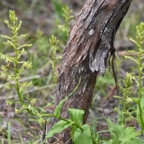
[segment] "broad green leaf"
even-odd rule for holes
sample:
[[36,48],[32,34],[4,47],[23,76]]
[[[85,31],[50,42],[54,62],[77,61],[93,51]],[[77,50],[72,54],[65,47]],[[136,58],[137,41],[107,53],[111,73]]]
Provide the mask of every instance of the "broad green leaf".
[[137,138],[135,137],[139,135],[138,132],[137,133],[133,127],[129,127],[125,129],[127,130],[124,131],[122,138],[121,136],[121,142],[124,143],[125,143],[135,138]]
[[53,125],[53,126],[48,133],[46,137],[47,138],[49,138],[53,136],[54,134],[62,132],[63,130],[67,128],[73,124],[72,122],[67,122],[63,120],[60,120],[60,121]]
[[109,127],[110,133],[116,136],[118,139],[122,137],[125,129],[124,126],[113,124],[109,119],[107,120]]
[[121,144],[121,143],[117,137],[116,135],[112,135],[112,140],[110,144]]
[[125,143],[126,144],[144,144],[144,141],[143,141],[138,138],[135,138]]
[[92,140],[91,131],[89,125],[86,124],[82,126],[83,130],[83,131],[77,128],[77,130],[75,132],[73,136],[73,140],[74,144],[93,144]]
[[84,111],[83,110],[70,108],[69,111],[71,120],[75,122],[75,124],[78,124],[76,125],[81,126],[83,121]]

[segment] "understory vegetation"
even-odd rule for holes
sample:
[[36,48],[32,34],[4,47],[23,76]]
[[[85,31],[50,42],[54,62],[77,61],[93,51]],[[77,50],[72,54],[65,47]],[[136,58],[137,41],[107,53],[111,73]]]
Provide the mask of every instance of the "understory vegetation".
[[[111,70],[108,70],[103,78],[100,74],[96,85],[93,99],[87,124],[83,124],[84,110],[69,108],[70,119],[66,119],[61,116],[61,109],[65,101],[69,99],[77,89],[81,82],[81,78],[73,91],[54,108],[54,98],[56,94],[56,89],[58,78],[59,66],[61,62],[63,52],[66,44],[71,23],[74,19],[75,13],[65,4],[60,0],[51,0],[50,4],[53,8],[54,14],[51,16],[55,19],[54,22],[49,19],[44,20],[46,16],[43,14],[44,19],[36,18],[31,22],[42,23],[36,28],[30,27],[30,31],[25,27],[32,24],[27,20],[33,18],[31,11],[37,8],[36,14],[44,13],[50,11],[45,9],[45,5],[44,1],[40,3],[41,7],[37,5],[37,1],[33,0],[29,9],[25,13],[21,21],[18,17],[23,8],[27,6],[27,2],[23,2],[23,7],[19,7],[19,9],[15,10],[15,4],[20,6],[21,3],[6,2],[1,4],[7,6],[7,12],[8,18],[5,18],[2,27],[5,31],[2,30],[0,41],[0,124],[0,143],[3,144],[41,144],[48,143],[48,139],[52,137],[54,134],[62,132],[65,128],[71,127],[71,138],[74,144],[144,144],[144,76],[143,72],[144,68],[144,22],[139,18],[135,23],[133,19],[140,16],[141,12],[135,13],[135,17],[125,18],[119,31],[116,38],[116,45],[119,49],[115,63],[117,70],[118,84],[119,90],[117,91]],[[51,118],[57,118],[58,122],[47,133],[47,126]],[[49,28],[47,27],[43,30],[47,22],[52,25]],[[73,2],[78,8],[81,2]],[[26,17],[27,13],[31,16]],[[121,43],[121,37],[124,37]],[[26,25],[25,20],[28,24]]]

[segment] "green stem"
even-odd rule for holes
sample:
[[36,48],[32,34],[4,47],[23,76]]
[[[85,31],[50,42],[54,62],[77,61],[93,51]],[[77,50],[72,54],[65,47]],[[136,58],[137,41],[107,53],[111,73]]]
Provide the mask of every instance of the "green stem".
[[126,113],[126,107],[127,95],[127,88],[126,91],[124,95],[124,106],[123,113],[124,111],[123,116],[123,125],[125,125]]
[[19,80],[18,75],[19,75],[18,64],[19,57],[18,42],[18,34],[16,28],[16,27],[15,25],[13,30],[14,38],[14,47],[16,59],[15,63],[14,61],[15,67],[15,74],[16,80],[15,78],[16,89],[19,99],[21,102],[22,103],[24,104],[24,101],[22,96],[20,92],[20,88],[18,78]]
[[24,104],[24,101],[22,96],[20,92],[19,83],[16,79],[16,89],[19,99],[21,102],[22,103]]
[[121,103],[122,103],[123,107],[121,113],[121,124],[124,125],[126,124],[126,120],[127,110],[127,100],[129,92],[129,88],[125,88],[124,97],[124,98]]
[[138,74],[139,88],[138,87],[139,95],[140,100],[142,96],[141,92],[142,86],[142,82],[141,69],[142,65],[141,64],[141,56],[139,52],[138,59],[139,63],[138,64]]

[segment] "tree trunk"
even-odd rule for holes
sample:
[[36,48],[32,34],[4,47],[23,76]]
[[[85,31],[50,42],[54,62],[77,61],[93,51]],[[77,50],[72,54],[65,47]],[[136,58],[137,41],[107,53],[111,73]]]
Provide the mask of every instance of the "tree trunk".
[[[65,102],[62,111],[62,117],[69,117],[68,112],[68,108],[73,108],[84,109],[85,113],[83,122],[85,123],[87,119],[92,99],[94,87],[96,82],[96,78],[99,72],[103,74],[105,73],[106,66],[107,64],[107,60],[109,60],[111,56],[114,56],[114,51],[115,51],[113,43],[116,32],[121,22],[128,10],[132,0],[87,0],[75,21],[75,22],[70,32],[69,38],[63,55],[62,64],[60,68],[60,73],[58,83],[58,87],[56,99],[56,105],[63,99],[71,93],[78,83],[81,77],[81,82],[78,88],[73,95],[69,100]],[[59,137],[64,144],[70,139],[70,135],[69,131],[64,131]],[[50,124],[50,128],[57,120],[53,119]],[[68,143],[69,144],[73,143],[70,140]]]

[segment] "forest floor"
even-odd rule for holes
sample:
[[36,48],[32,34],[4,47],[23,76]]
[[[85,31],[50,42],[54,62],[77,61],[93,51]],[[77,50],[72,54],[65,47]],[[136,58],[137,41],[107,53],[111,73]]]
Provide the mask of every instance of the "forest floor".
[[[62,7],[67,4],[73,12],[74,18],[82,7],[84,0],[74,0],[70,1],[62,0],[45,0],[41,1],[35,0],[16,1],[10,0],[2,0],[0,3],[0,34],[9,34],[9,30],[4,23],[4,19],[8,19],[8,10],[15,10],[18,17],[23,22],[21,30],[21,33],[27,33],[28,37],[25,41],[33,44],[27,55],[23,59],[32,61],[33,67],[31,71],[26,71],[22,79],[25,81],[29,81],[31,80],[33,84],[32,88],[27,90],[26,93],[27,95],[38,99],[37,106],[44,109],[48,112],[52,112],[54,105],[54,99],[56,91],[56,83],[53,79],[54,76],[49,59],[51,59],[49,52],[51,51],[48,39],[49,39],[50,35],[54,35],[62,42],[59,51],[61,54],[64,49],[67,39],[63,34],[57,26],[65,23],[64,22]],[[6,101],[13,99],[17,99],[16,91],[5,89],[5,85],[6,81],[0,79],[0,143],[7,144],[5,143],[14,144],[22,144],[32,143],[39,144],[39,140],[43,135],[44,129],[44,125],[41,126],[35,122],[35,118],[26,113],[27,114],[15,114],[15,105],[8,105]],[[107,124],[104,118],[109,118],[115,121],[117,117],[117,112],[116,114],[115,109],[118,105],[118,100],[114,98],[114,95],[117,95],[117,92],[113,76],[109,68],[103,78],[100,74],[95,88],[93,100],[88,121],[88,123],[98,131],[107,129]],[[121,25],[116,37],[115,44],[118,53],[116,63],[117,68],[120,82],[124,78],[126,72],[137,71],[133,67],[134,64],[124,59],[124,56],[128,54],[127,50],[135,49],[134,45],[129,39],[130,37],[134,37],[136,25],[143,21],[144,21],[144,4],[143,0],[137,0],[133,2],[129,11]],[[5,53],[13,54],[2,42],[3,40],[0,36],[0,52]],[[106,138],[108,137],[108,133],[105,133],[100,136]],[[136,125],[135,121],[130,121],[130,125]],[[11,136],[11,140],[8,140],[8,134],[12,135]]]

